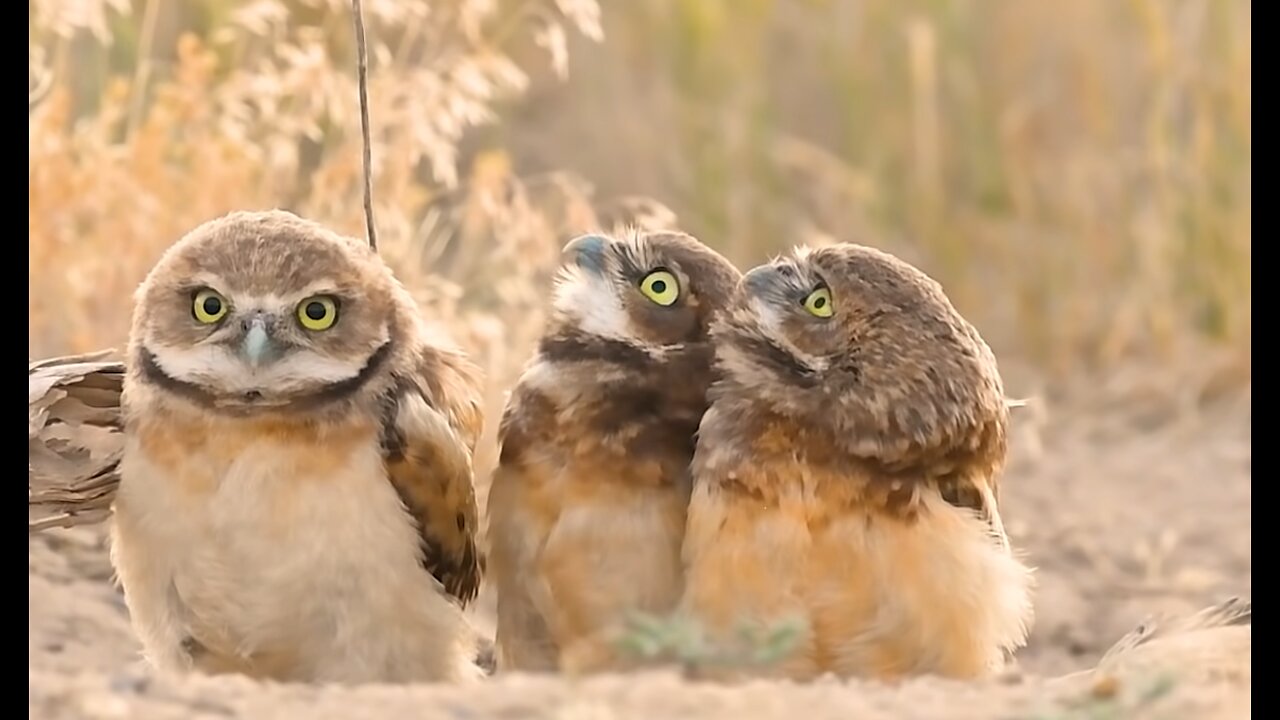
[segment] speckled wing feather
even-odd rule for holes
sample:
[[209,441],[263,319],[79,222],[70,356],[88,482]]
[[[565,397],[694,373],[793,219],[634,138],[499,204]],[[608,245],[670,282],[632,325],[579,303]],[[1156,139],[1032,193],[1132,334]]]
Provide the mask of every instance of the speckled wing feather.
[[123,443],[120,406],[124,368],[123,363],[106,359],[112,350],[89,354],[51,358],[29,363],[29,532],[101,522],[109,516],[119,480],[117,467]]
[[1008,444],[1009,409],[1007,405],[982,422],[976,423],[964,437],[942,445],[922,454],[923,459],[916,473],[923,477],[931,477],[944,501],[956,507],[971,510],[986,523],[994,540],[1007,549],[1009,542],[1000,513],[1000,477]]
[[1176,676],[1180,685],[1211,684],[1221,688],[1235,686],[1246,699],[1251,681],[1251,600],[1233,597],[1190,613],[1149,617],[1113,644],[1093,667],[1053,678],[1048,686],[1061,694],[1078,693],[1092,685],[1095,690],[1119,679],[1146,682],[1171,674]]
[[977,477],[967,476],[944,480],[938,484],[942,498],[953,506],[971,510],[986,523],[994,540],[1002,546],[1008,548],[1009,542],[998,507],[998,478],[993,475],[989,477]]
[[547,444],[556,428],[554,408],[544,396],[517,385],[510,396],[498,429],[498,442],[502,457],[492,476],[487,507],[492,579],[497,590],[497,621],[495,642],[498,665],[506,669],[549,671],[556,669],[560,650],[554,639],[544,612],[547,601],[546,585],[536,573],[536,558],[555,521],[555,511],[536,502],[533,490],[549,476],[551,469],[539,453],[529,453],[530,449]]
[[1172,617],[1149,617],[1109,648],[1099,662],[1098,667],[1103,668],[1135,649],[1161,639],[1179,634],[1222,627],[1251,625],[1251,600],[1234,597],[1187,615]]
[[484,562],[478,551],[475,535],[478,527],[472,460],[482,423],[478,374],[463,356],[437,350],[425,351],[415,376],[402,378],[387,399],[382,438],[387,474],[420,530],[424,566],[464,608],[478,594]]

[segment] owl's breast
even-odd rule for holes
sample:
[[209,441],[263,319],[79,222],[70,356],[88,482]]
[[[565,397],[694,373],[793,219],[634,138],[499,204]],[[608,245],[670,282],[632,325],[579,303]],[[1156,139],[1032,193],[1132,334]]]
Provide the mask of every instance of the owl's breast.
[[171,423],[140,424],[127,441],[116,508],[117,540],[125,543],[124,562],[145,552],[148,565],[168,574],[194,634],[206,645],[264,649],[303,647],[314,638],[331,636],[335,624],[405,611],[377,606],[381,593],[424,601],[424,594],[434,591],[430,577],[419,565],[417,530],[387,478],[373,425],[353,424],[320,432],[299,428],[212,421],[183,429]]
[[[334,513],[357,516],[363,504],[352,500],[366,494],[395,494],[388,485],[373,423],[321,427],[217,417],[190,424],[157,421],[139,423],[127,441],[122,467],[122,491],[126,503],[158,503],[187,520],[187,528],[213,531],[234,529],[278,534],[277,541],[304,531]],[[336,506],[330,511],[322,510],[331,503]]]

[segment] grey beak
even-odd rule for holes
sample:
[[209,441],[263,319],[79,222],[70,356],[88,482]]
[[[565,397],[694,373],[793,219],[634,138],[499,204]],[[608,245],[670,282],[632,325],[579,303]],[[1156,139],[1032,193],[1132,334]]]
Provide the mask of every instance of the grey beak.
[[564,246],[562,253],[567,260],[573,262],[580,268],[594,272],[602,272],[605,268],[604,252],[610,241],[601,235],[587,234],[576,237]]
[[268,324],[266,316],[258,314],[251,317],[245,321],[246,332],[242,342],[242,351],[251,366],[256,368],[274,359],[276,352],[276,347],[267,329]]
[[748,296],[762,296],[783,291],[784,277],[775,264],[766,264],[754,268],[744,274],[741,280],[742,286]]

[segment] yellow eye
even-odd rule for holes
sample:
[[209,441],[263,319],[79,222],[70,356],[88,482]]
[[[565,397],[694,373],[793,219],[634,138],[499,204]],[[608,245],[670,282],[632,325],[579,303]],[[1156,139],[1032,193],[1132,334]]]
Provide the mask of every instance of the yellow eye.
[[333,326],[337,319],[337,305],[333,298],[326,296],[313,296],[302,301],[297,308],[298,319],[304,328],[314,331],[321,331],[326,330]]
[[640,283],[640,289],[643,294],[655,303],[662,306],[670,306],[678,299],[680,292],[678,282],[673,274],[664,270],[656,270],[647,275]]
[[803,304],[806,310],[814,316],[824,318],[831,317],[833,313],[833,309],[831,295],[830,291],[825,287],[816,289],[806,297]]
[[196,293],[193,300],[193,314],[197,321],[204,324],[213,324],[219,321],[228,311],[228,303],[220,294],[210,289],[204,289]]

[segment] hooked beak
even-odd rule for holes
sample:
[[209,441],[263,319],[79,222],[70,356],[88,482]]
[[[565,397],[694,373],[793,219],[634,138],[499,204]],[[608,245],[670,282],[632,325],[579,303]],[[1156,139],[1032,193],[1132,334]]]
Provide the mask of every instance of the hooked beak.
[[258,313],[245,320],[245,333],[242,341],[241,352],[252,368],[257,368],[263,365],[268,364],[278,356],[278,348],[268,330],[269,318],[263,314]]
[[744,274],[741,280],[741,286],[748,297],[762,297],[783,293],[787,287],[786,279],[777,265],[771,263],[756,267]]
[[600,274],[605,268],[605,262],[604,251],[610,241],[601,235],[587,234],[576,237],[564,246],[562,253],[567,260],[575,263],[579,268]]

